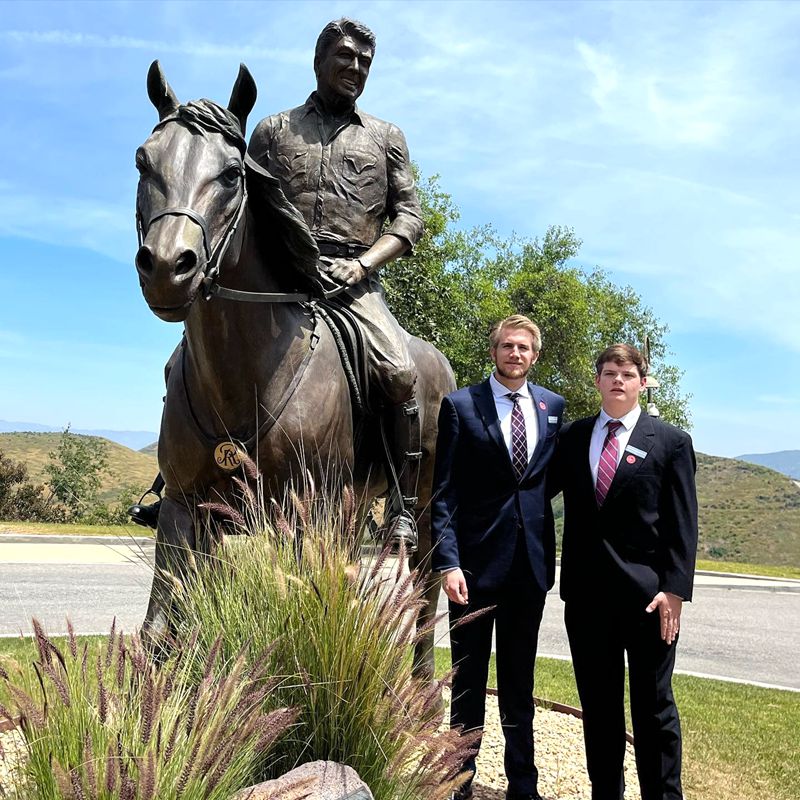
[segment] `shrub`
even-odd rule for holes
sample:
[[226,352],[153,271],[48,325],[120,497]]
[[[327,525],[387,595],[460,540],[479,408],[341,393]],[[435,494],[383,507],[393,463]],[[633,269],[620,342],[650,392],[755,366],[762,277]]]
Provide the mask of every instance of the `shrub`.
[[[298,726],[275,746],[282,770],[316,759],[335,760],[353,767],[380,800],[438,800],[448,797],[458,780],[456,775],[475,738],[439,728],[442,713],[441,682],[423,683],[412,676],[412,645],[415,639],[415,617],[422,604],[422,587],[396,569],[386,576],[387,553],[383,553],[371,567],[357,561],[356,510],[353,496],[346,489],[340,502],[318,495],[308,486],[303,497],[291,490],[284,505],[266,502],[259,483],[255,492],[241,481],[241,512],[228,505],[215,504],[205,507],[245,537],[227,537],[214,557],[196,560],[182,584],[175,579],[183,631],[178,632],[179,641],[189,631],[198,630],[201,650],[213,649],[217,631],[226,631],[222,647],[227,657],[241,648],[256,660],[272,640],[276,644],[268,659],[271,673],[283,679],[266,701],[299,708]],[[275,769],[263,772],[258,778],[276,777]]]
[[62,653],[34,619],[36,655],[31,668],[19,667],[13,676],[0,669],[10,707],[0,706],[0,717],[18,720],[28,752],[25,774],[17,777],[17,797],[33,800],[226,800],[264,760],[276,739],[292,724],[296,712],[282,707],[267,713],[262,706],[273,685],[265,676],[263,666],[248,666],[242,653],[224,663],[220,656],[220,639],[209,649],[200,676],[194,675],[196,653],[194,636],[160,669],[151,664],[137,637],[126,641],[113,627],[104,647],[90,654],[88,645],[79,647],[71,628],[66,651]]

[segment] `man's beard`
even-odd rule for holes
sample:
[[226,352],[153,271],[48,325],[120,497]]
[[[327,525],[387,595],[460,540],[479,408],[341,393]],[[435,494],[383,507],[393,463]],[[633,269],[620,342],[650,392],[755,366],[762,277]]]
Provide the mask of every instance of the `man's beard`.
[[511,373],[505,368],[498,364],[495,364],[496,373],[503,377],[512,380],[527,376],[528,371],[521,366],[515,368],[515,372]]

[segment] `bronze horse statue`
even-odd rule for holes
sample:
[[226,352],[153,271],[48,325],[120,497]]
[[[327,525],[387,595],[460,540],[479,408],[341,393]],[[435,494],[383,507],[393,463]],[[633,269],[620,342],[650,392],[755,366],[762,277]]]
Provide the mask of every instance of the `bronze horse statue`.
[[[183,542],[199,552],[210,547],[198,522],[198,505],[231,497],[233,471],[244,449],[257,464],[271,495],[280,498],[289,483],[308,470],[317,481],[336,473],[366,503],[386,492],[387,482],[375,419],[360,420],[351,403],[351,391],[333,332],[321,320],[311,292],[319,252],[302,216],[286,199],[277,180],[246,156],[245,125],[256,98],[256,85],[242,64],[227,109],[207,100],[180,105],[156,61],[148,73],[148,95],[159,112],[159,123],[138,151],[137,225],[141,242],[135,262],[144,299],[161,320],[185,323],[184,340],[170,361],[158,450],[159,467],[166,483],[158,520],[155,575],[143,633],[156,638],[168,630],[171,608],[170,587],[158,571],[170,567]],[[411,336],[410,347],[417,366],[422,448],[418,510],[419,549],[409,560],[426,582],[427,607],[418,621],[423,624],[434,616],[440,584],[428,567],[431,543],[429,502],[440,400],[456,387],[447,359],[430,344]],[[416,662],[419,675],[433,676],[433,630],[417,645]]]

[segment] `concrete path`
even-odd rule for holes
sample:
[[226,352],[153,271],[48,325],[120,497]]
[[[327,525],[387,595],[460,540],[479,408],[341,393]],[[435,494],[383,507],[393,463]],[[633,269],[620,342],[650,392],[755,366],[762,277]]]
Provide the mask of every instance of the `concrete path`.
[[[57,537],[2,535],[0,539],[0,635],[30,634],[30,617],[37,616],[54,635],[65,631],[65,619],[68,615],[79,632],[106,633],[116,615],[118,626],[129,632],[137,628],[143,619],[152,578],[153,540],[141,538]],[[677,662],[678,671],[773,686],[800,691],[800,669],[796,664],[800,646],[800,581],[701,572],[696,576],[695,601],[685,606]],[[563,626],[563,605],[558,597],[557,584],[547,601],[540,637],[539,654],[559,658],[570,658]],[[448,646],[447,623],[442,622],[436,632],[439,646]],[[446,601],[442,594],[439,607],[446,612]]]

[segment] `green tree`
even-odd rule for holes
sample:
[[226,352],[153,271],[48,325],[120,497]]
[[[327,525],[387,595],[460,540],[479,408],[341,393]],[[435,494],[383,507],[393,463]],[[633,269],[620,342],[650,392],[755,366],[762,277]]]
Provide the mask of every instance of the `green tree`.
[[100,504],[98,493],[104,475],[108,473],[107,456],[107,446],[102,439],[72,434],[68,425],[60,437],[57,449],[48,454],[50,461],[46,464],[45,469],[53,496],[63,505],[69,518],[80,519],[94,513]]
[[26,465],[7,457],[0,450],[0,519],[13,520],[50,521],[56,516],[55,510],[48,504],[44,494],[44,487],[30,482]]
[[523,313],[534,319],[543,331],[543,351],[534,372],[536,381],[566,396],[570,419],[595,412],[597,405],[593,366],[595,355],[609,344],[620,341],[642,346],[648,336],[653,370],[661,385],[655,399],[664,419],[684,427],[689,426],[688,397],[680,391],[681,371],[671,362],[666,337],[668,331],[632,288],[616,286],[601,269],[586,271],[574,265],[582,244],[571,228],[549,227],[542,239],[501,238],[489,224],[466,231],[455,230],[460,215],[450,196],[440,188],[438,175],[419,182],[418,189],[426,227],[424,236],[411,255],[388,266],[383,273],[388,303],[403,326],[410,332],[436,344],[450,360],[459,385],[477,382],[486,376],[491,368],[486,337],[494,322],[513,313]]

